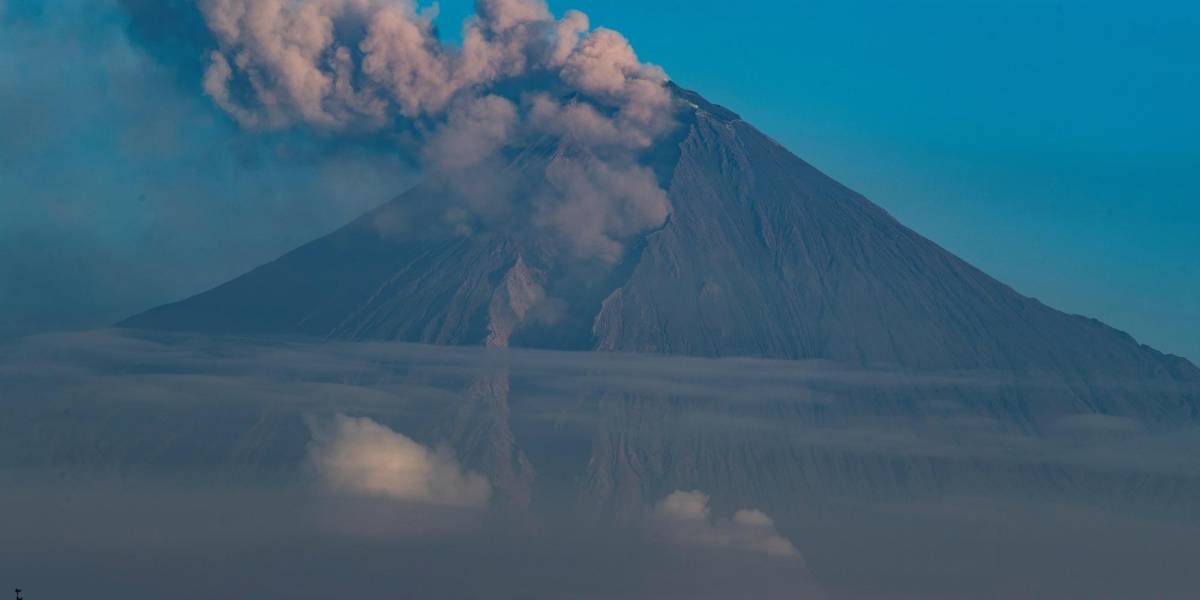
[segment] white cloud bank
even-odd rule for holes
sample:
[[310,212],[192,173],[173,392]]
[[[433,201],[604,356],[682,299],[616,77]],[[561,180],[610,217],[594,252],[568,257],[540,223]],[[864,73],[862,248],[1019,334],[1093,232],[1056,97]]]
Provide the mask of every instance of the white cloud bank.
[[335,493],[362,497],[380,497],[439,506],[470,508],[484,508],[491,495],[491,487],[486,478],[479,474],[465,470],[449,451],[430,449],[369,419],[336,415],[331,422],[312,423],[313,439],[309,448],[309,460],[322,483]]
[[747,509],[737,510],[730,519],[713,519],[709,505],[709,496],[699,491],[675,491],[659,503],[653,511],[655,530],[671,543],[692,546],[703,546],[759,553],[779,557],[798,557],[799,553],[790,542],[779,534],[772,519],[762,511]]

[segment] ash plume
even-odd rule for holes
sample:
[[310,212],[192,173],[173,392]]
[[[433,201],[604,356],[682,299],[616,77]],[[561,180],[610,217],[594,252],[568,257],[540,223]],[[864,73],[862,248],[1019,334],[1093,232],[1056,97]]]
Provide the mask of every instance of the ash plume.
[[[413,144],[428,178],[446,183],[451,199],[438,219],[463,235],[498,222],[546,237],[570,257],[615,262],[629,237],[663,224],[670,210],[666,194],[652,171],[641,164],[640,155],[674,128],[673,101],[663,69],[640,61],[628,41],[618,31],[591,27],[585,14],[573,10],[556,19],[542,0],[478,0],[475,13],[462,24],[461,46],[442,41],[434,24],[435,8],[423,8],[410,0],[197,0],[216,47],[210,51],[202,78],[204,91],[216,105],[245,128],[270,131],[304,127],[332,137],[390,133],[398,144]],[[536,184],[504,185],[515,154],[532,146],[547,149],[536,164]]]

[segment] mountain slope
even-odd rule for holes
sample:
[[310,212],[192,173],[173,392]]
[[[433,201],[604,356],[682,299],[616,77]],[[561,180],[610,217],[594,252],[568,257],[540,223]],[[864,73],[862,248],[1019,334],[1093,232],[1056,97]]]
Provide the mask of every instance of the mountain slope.
[[[920,369],[985,368],[1052,371],[1067,375],[1200,380],[1200,371],[1185,360],[1159,353],[1096,320],[1064,314],[1019,294],[902,225],[877,206],[816,170],[727,110],[710,104],[695,94],[676,88],[676,94],[687,106],[678,135],[652,151],[654,165],[668,193],[673,210],[667,223],[631,241],[622,262],[607,269],[565,269],[545,243],[503,227],[467,236],[431,230],[396,235],[382,224],[406,219],[418,207],[438,206],[442,190],[433,184],[419,187],[347,226],[207,293],[133,317],[122,324],[130,327],[222,333],[302,334],[342,339],[384,339],[443,344],[483,344],[700,355],[747,355],[788,358],[822,358],[856,364],[888,364]],[[538,177],[551,155],[539,155],[520,163],[521,177]]]

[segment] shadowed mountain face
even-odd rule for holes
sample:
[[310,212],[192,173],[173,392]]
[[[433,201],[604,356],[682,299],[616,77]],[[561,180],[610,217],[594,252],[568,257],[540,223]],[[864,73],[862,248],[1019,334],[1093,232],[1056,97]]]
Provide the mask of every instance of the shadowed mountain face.
[[[644,156],[670,197],[671,215],[664,224],[627,241],[625,252],[614,264],[570,261],[542,239],[502,225],[465,234],[437,228],[417,230],[415,213],[444,207],[445,188],[432,183],[417,188],[334,233],[208,292],[131,318],[122,325],[139,328],[242,334],[301,334],[338,339],[641,352],[711,356],[756,356],[795,359],[820,358],[861,365],[885,364],[920,369],[989,369],[1054,371],[1068,377],[1144,377],[1200,381],[1200,370],[1183,359],[1159,353],[1096,320],[1064,314],[1019,294],[907,228],[870,201],[830,179],[727,110],[676,87],[683,109],[678,131]],[[509,165],[519,180],[542,177],[561,148],[529,148]]]

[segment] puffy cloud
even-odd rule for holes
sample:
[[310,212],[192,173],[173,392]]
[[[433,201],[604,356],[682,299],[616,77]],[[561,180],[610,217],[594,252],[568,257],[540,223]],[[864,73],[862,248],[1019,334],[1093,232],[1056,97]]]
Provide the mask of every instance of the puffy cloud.
[[432,450],[367,418],[353,418],[338,414],[331,422],[312,424],[313,439],[310,445],[308,458],[322,483],[336,493],[355,496],[380,497],[441,506],[479,508],[486,506],[491,494],[490,484],[482,475],[464,470],[448,450]]
[[590,28],[590,21],[586,14],[576,10],[568,10],[555,26],[555,41],[549,59],[549,63],[554,66],[561,66],[568,60],[579,44],[581,36],[585,34]]
[[654,523],[657,532],[670,542],[684,545],[734,549],[780,557],[798,557],[798,552],[792,544],[778,533],[773,520],[762,511],[745,509],[736,511],[730,519],[713,519],[709,505],[709,497],[701,491],[674,491],[654,508]]
[[450,58],[433,36],[432,22],[428,13],[418,13],[409,3],[382,6],[362,18],[368,21],[368,33],[360,46],[364,56],[362,63],[362,75],[386,92],[403,116],[413,118],[442,110],[456,91],[456,83]]
[[628,80],[648,74],[652,76],[658,75],[649,68],[643,69],[627,40],[618,32],[604,28],[600,28],[585,37],[575,50],[567,56],[563,70],[563,79],[585,92],[610,94],[616,96],[624,93]]
[[[334,88],[333,69],[323,69],[320,64],[333,41],[333,19],[345,3],[334,0],[322,0],[295,4],[279,0],[246,1],[242,0],[201,0],[200,6],[213,33],[221,46],[221,52],[213,53],[211,65],[205,77],[205,89],[225,109],[246,126],[282,126],[294,118],[321,125],[333,125],[336,119],[325,106],[325,99]],[[230,88],[236,74],[240,74],[254,91],[257,107],[243,107],[236,101]]]

